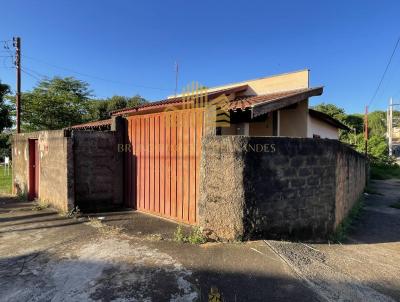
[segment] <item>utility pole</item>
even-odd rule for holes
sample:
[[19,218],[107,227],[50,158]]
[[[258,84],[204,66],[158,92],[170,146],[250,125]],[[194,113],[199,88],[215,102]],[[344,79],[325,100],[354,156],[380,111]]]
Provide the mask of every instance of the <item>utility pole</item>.
[[388,119],[387,130],[388,134],[389,150],[389,156],[392,156],[393,154],[393,100],[391,97],[390,100],[388,112]]
[[21,44],[20,37],[14,37],[13,40],[13,46],[15,47],[16,51],[16,57],[15,61],[16,71],[16,127],[17,133],[20,133],[20,120],[21,98]]
[[368,154],[368,106],[366,106],[365,109],[365,116],[364,127],[365,149],[365,156],[369,155]]

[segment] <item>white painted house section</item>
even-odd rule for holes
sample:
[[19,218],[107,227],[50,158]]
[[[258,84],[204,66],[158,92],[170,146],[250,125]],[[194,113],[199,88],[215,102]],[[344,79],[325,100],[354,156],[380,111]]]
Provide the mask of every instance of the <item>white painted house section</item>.
[[321,138],[335,139],[339,139],[339,129],[327,123],[315,118],[308,115],[308,133],[307,137],[312,138],[315,136],[319,136]]

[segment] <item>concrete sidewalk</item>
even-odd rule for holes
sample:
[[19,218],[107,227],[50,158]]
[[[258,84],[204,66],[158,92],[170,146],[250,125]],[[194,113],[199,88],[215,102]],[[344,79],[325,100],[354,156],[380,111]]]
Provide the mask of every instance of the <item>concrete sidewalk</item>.
[[[171,240],[177,225],[168,221],[135,212],[124,212],[101,214],[88,218],[72,219],[62,217],[50,209],[38,211],[32,210],[33,204],[20,202],[16,198],[1,196],[0,204],[0,301],[208,301],[208,295],[212,286],[222,295],[224,301],[318,301],[318,296],[262,241],[232,244],[212,243],[201,245],[182,244]],[[104,216],[104,220],[98,220],[95,216]]]

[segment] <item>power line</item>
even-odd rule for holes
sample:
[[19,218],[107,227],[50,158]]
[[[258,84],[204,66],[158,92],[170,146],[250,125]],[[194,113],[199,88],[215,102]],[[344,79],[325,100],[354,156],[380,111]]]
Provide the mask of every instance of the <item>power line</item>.
[[170,89],[141,85],[134,84],[125,82],[117,81],[100,77],[93,75],[84,73],[68,68],[57,65],[52,64],[39,59],[24,55],[24,57],[29,59],[52,67],[55,68],[67,71],[86,77],[95,79],[107,82],[119,84],[132,86],[141,88],[159,90],[167,91],[171,91]]
[[26,74],[34,78],[39,81],[40,81],[42,80],[38,77],[25,70],[24,68],[21,68],[21,71]]
[[392,53],[387,64],[383,74],[375,91],[368,105],[369,107],[371,104],[374,100],[380,88],[386,74],[393,58],[400,41],[400,37],[399,37],[396,43]]
[[33,73],[42,78],[47,78],[49,77],[36,71],[31,68],[29,68],[26,66],[24,66],[24,69],[29,71],[29,72]]

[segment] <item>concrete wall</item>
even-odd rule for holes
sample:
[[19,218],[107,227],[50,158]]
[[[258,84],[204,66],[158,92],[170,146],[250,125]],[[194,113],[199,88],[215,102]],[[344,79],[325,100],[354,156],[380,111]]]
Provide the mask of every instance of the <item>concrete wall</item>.
[[74,131],[68,134],[62,130],[44,131],[14,135],[12,148],[13,156],[13,182],[14,194],[27,194],[29,187],[29,139],[38,139],[40,153],[39,174],[39,186],[38,199],[63,212],[71,211],[76,205],[96,210],[100,207],[112,205],[121,205],[123,201],[123,154],[118,153],[117,143],[123,140],[120,132]]
[[284,109],[279,111],[279,127],[278,125],[279,131],[278,136],[295,137],[307,137],[308,132],[307,128],[308,124],[308,99],[298,103],[294,108],[290,108]]
[[337,141],[300,138],[225,136],[208,136],[203,138],[203,146],[201,168],[200,198],[198,207],[199,225],[212,230],[220,237],[231,240],[246,237],[292,237],[306,239],[324,238],[331,234],[362,193],[365,182],[365,160],[361,155]]
[[43,131],[31,133],[18,134],[13,136],[13,188],[15,194],[27,194],[29,187],[29,174],[28,170],[29,158],[29,139],[38,139],[38,144],[40,157],[39,162],[39,188],[38,199],[50,204],[55,208],[61,211],[67,211],[73,208],[74,200],[73,172],[73,168],[71,164],[72,154],[72,143],[70,138],[64,136],[64,130],[57,131]]
[[314,118],[309,115],[308,118],[308,133],[307,137],[312,138],[313,138],[313,135],[319,135],[321,139],[322,138],[335,139],[339,139],[339,129],[329,124],[318,119]]
[[74,143],[73,147],[75,156],[74,162],[75,172],[75,191],[76,193],[75,202],[81,209],[88,210],[96,210],[100,208],[107,208],[114,205],[122,205],[123,199],[123,183],[122,179],[123,173],[123,159],[122,154],[118,154],[117,149],[117,144],[118,138],[116,132],[82,131],[73,131],[72,136]]

